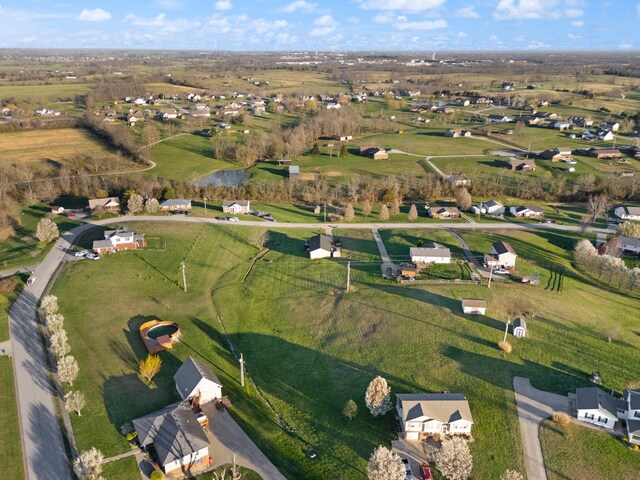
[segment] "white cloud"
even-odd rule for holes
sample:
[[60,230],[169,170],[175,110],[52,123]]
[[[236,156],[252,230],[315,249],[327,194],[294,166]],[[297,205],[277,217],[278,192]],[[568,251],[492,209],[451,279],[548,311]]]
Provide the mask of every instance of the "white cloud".
[[97,8],[93,10],[83,9],[76,19],[87,22],[99,22],[106,21],[111,19],[111,13],[108,12],[100,8]]
[[514,38],[514,40],[517,42],[523,42],[525,39],[524,35],[519,35]]
[[[638,17],[640,18],[640,4],[639,2],[636,6],[636,12]],[[1,12],[1,8],[0,6],[0,10]]]
[[133,14],[126,15],[124,21],[127,23],[137,27],[146,28],[150,28],[154,30],[154,34],[161,35],[167,35],[185,32],[201,26],[201,22],[197,20],[179,19],[171,20],[167,20],[166,14],[162,13],[152,18],[139,17]]
[[331,15],[327,14],[318,18],[313,22],[316,27],[311,30],[310,35],[314,37],[327,36],[333,33],[339,24]]
[[32,43],[38,40],[38,37],[31,35],[33,36],[28,36],[21,39],[20,42],[25,43]]
[[580,28],[584,26],[584,22],[579,20],[574,21],[570,22],[570,25],[575,28]]
[[455,16],[463,18],[476,18],[476,19],[480,18],[480,14],[476,11],[474,5],[469,5],[471,6],[467,6],[460,9],[455,12]]
[[181,0],[155,0],[156,5],[157,5],[162,8],[168,10],[181,10],[184,6]]
[[550,45],[544,43],[539,41],[532,41],[528,44],[527,48],[533,50],[546,49],[550,47]]
[[355,16],[352,16],[348,18],[347,22],[353,24],[358,24],[360,23],[360,19],[359,18]]
[[135,26],[142,27],[160,27],[165,24],[165,20],[166,14],[162,13],[155,17],[151,18],[140,17],[136,15],[132,14],[127,14],[124,19],[125,23],[129,23]]
[[570,33],[568,33],[567,36],[570,39],[581,39],[582,37],[582,35]]
[[468,34],[466,32],[462,31],[460,31],[459,33],[458,31],[457,37],[460,38],[464,38],[468,37]]
[[618,48],[620,49],[627,50],[632,48],[634,46],[630,43],[626,42],[623,42],[619,44]]
[[391,13],[380,13],[376,15],[372,18],[372,22],[379,24],[388,24],[393,22],[395,18],[395,16]]
[[442,19],[431,21],[413,21],[409,22],[403,17],[398,17],[402,19],[402,20],[394,24],[394,27],[399,30],[432,30],[436,29],[447,28],[448,26],[447,22]]
[[[525,19],[557,19],[567,15],[567,12],[576,13],[577,9],[569,9],[564,12],[558,8],[562,2],[559,0],[500,0],[493,15],[494,19],[501,20],[514,19],[518,20]],[[576,5],[576,2],[563,2],[570,5]]]
[[579,9],[566,9],[564,13],[565,17],[572,18],[580,17],[584,14],[583,10]]
[[218,10],[228,10],[232,9],[232,4],[230,0],[220,0],[215,3],[215,9]]
[[291,13],[299,11],[306,13],[310,13],[314,11],[318,5],[317,3],[311,3],[304,0],[298,0],[289,4],[282,8],[282,11],[286,13]]
[[440,7],[445,4],[447,0],[360,0],[360,7],[365,9],[386,10],[415,11],[421,11]]

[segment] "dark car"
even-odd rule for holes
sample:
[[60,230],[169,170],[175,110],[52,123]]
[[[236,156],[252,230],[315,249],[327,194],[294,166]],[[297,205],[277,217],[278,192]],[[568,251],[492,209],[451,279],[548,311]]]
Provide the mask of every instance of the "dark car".
[[214,218],[217,220],[222,221],[226,221],[227,219],[227,217],[226,217],[219,216]]

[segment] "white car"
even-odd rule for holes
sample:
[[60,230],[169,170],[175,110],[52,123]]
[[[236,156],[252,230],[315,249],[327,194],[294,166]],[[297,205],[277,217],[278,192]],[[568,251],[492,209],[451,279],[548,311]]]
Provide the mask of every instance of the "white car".
[[237,217],[230,217],[229,220],[231,222],[238,222],[239,220],[239,218]]
[[89,252],[85,255],[87,259],[94,260],[99,260],[100,258],[97,254]]
[[35,275],[31,275],[27,280],[26,283],[27,286],[31,286],[32,285],[36,282],[37,278]]
[[509,273],[509,271],[505,269],[501,268],[499,268],[494,270],[494,273],[502,275],[508,275]]
[[88,252],[86,251],[76,251],[74,254],[75,257],[84,257],[86,256]]
[[565,162],[566,163],[570,165],[574,165],[578,163],[577,162],[575,159],[566,159]]

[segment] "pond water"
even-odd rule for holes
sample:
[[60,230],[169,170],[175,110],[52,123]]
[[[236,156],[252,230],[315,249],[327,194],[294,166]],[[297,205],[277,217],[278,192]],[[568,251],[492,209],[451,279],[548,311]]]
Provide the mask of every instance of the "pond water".
[[245,170],[239,169],[241,170],[221,170],[213,173],[201,179],[196,183],[200,186],[216,186],[235,187],[243,185],[251,175]]

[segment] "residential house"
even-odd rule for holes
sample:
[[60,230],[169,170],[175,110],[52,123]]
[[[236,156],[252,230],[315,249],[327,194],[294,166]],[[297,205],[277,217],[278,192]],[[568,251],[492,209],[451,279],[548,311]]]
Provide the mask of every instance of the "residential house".
[[118,197],[105,197],[107,198],[88,199],[88,207],[92,214],[99,210],[111,212],[120,212],[120,201]]
[[575,126],[583,128],[589,127],[593,126],[593,120],[589,118],[579,117],[574,116],[569,118],[569,122],[570,120]]
[[595,135],[599,140],[604,141],[609,141],[614,140],[614,136],[611,130],[596,130]]
[[576,401],[577,419],[592,424],[611,430],[614,429],[618,420],[618,412],[625,409],[625,402],[612,396],[596,387],[576,388]]
[[250,200],[223,200],[222,207],[223,213],[236,214],[249,214],[251,211]]
[[619,236],[617,240],[617,248],[626,254],[640,255],[640,238],[631,237],[625,236]]
[[465,137],[470,137],[471,135],[471,131],[457,128],[455,129],[450,129],[445,132],[444,135],[448,137],[454,138]]
[[471,209],[475,214],[484,214],[494,216],[500,216],[504,215],[505,211],[504,205],[499,202],[494,200],[490,200],[490,201],[482,203],[476,206],[472,206]]
[[175,119],[179,116],[175,108],[164,108],[159,110],[158,109],[158,114],[157,114],[159,118],[166,121],[166,120]]
[[640,390],[624,390],[622,400],[625,406],[619,407],[617,414],[617,418],[626,420],[627,436],[629,442],[636,445],[640,445]]
[[159,204],[159,211],[190,211],[192,207],[191,200],[185,199],[167,199]]
[[514,268],[516,265],[517,255],[511,245],[504,241],[498,241],[493,243],[491,253],[485,254],[484,259],[485,264],[489,267],[493,267]]
[[35,115],[38,116],[60,116],[61,114],[59,111],[55,110],[48,109],[44,107],[35,110]]
[[415,264],[420,265],[435,263],[451,263],[451,254],[450,249],[440,244],[433,242],[426,242],[423,246],[410,248],[410,252],[411,262]]
[[501,89],[504,91],[510,91],[514,89],[514,83],[510,82],[503,82],[501,85]]
[[191,475],[209,467],[209,449],[210,443],[193,410],[183,403],[176,403],[154,413],[136,419],[132,422],[140,445],[145,451],[152,447],[157,461],[162,468],[165,475],[173,475],[182,473]]
[[510,122],[514,119],[505,115],[500,115],[492,114],[487,116],[488,121],[492,123],[506,123]]
[[617,149],[600,149],[592,148],[587,151],[588,155],[599,159],[605,159],[618,158],[622,157],[622,153]]
[[352,135],[335,135],[333,138],[334,140],[342,142],[350,141],[354,138],[353,137]]
[[337,103],[329,103],[326,105],[326,109],[329,110],[333,109],[336,110],[341,108],[341,104]]
[[537,206],[512,206],[509,210],[511,214],[515,217],[520,218],[540,218],[544,217],[544,211],[541,207]]
[[524,319],[520,317],[519,317],[514,320],[514,322],[512,326],[512,331],[513,335],[517,338],[524,338],[526,335],[526,330],[527,328],[526,323]]
[[463,298],[461,302],[462,304],[462,309],[464,314],[472,314],[485,315],[487,306],[486,301],[482,299],[467,298]]
[[535,116],[544,120],[552,121],[553,120],[558,120],[559,117],[557,113],[552,112],[536,112]]
[[335,240],[329,235],[320,234],[313,237],[306,242],[305,249],[308,253],[310,259],[333,258],[341,257],[341,243]]
[[508,167],[513,171],[532,171],[536,169],[536,165],[534,159],[516,158],[510,158],[508,162]]
[[615,208],[614,213],[617,217],[623,220],[629,220],[640,221],[640,207],[632,206],[620,206]]
[[288,175],[290,179],[298,179],[300,176],[300,166],[294,165],[289,165],[288,170]]
[[569,122],[563,121],[559,121],[551,123],[550,127],[557,130],[562,131],[567,131],[572,129],[573,128],[573,124]]
[[100,110],[100,116],[107,118],[116,118],[117,114],[116,110],[112,108],[104,108]]
[[458,187],[463,186],[467,186],[471,185],[471,179],[467,175],[463,173],[453,174],[447,177],[447,182],[452,185]]
[[359,150],[360,151],[360,155],[368,157],[374,159],[379,160],[384,159],[388,159],[389,157],[388,153],[383,149],[379,147],[375,146],[361,146]]
[[174,375],[174,380],[177,392],[182,400],[189,401],[192,407],[198,407],[209,402],[222,398],[222,386],[218,378],[212,370],[210,366],[201,361],[189,356],[183,363]]
[[599,127],[602,130],[608,130],[614,132],[615,132],[619,131],[620,125],[618,122],[614,122],[602,121],[604,122],[600,122]]
[[97,254],[112,253],[122,250],[136,250],[147,245],[143,234],[137,234],[135,231],[129,230],[125,227],[121,227],[114,230],[106,230],[104,233],[104,239],[94,241],[92,247],[93,252]]
[[461,214],[460,210],[456,207],[429,207],[427,211],[428,216],[432,218],[447,219],[460,218]]
[[144,96],[141,96],[137,98],[133,101],[134,104],[139,105],[145,105],[147,102]]
[[137,109],[131,109],[129,115],[128,113],[127,119],[128,123],[133,124],[145,120],[144,114],[141,110]]
[[558,147],[552,150],[546,150],[541,153],[542,158],[548,159],[554,162],[561,161],[566,159],[571,158],[572,153],[572,149],[568,147]]
[[473,420],[467,399],[463,394],[434,393],[432,394],[397,394],[396,412],[399,418],[402,430],[402,437],[406,440],[421,441],[435,434],[444,435],[470,435],[473,424]]
[[55,205],[51,207],[51,212],[54,214],[64,214],[65,210],[64,207]]

